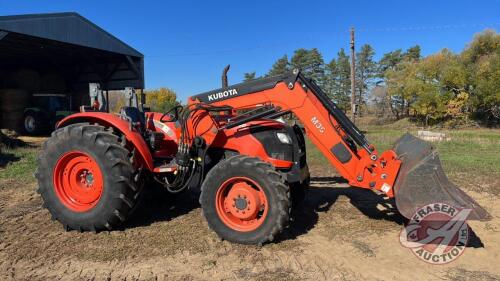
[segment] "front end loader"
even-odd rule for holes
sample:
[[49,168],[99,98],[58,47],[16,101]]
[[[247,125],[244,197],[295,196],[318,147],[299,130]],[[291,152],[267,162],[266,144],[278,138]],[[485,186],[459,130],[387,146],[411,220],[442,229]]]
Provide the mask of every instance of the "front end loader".
[[[488,220],[490,215],[470,197],[450,182],[443,171],[436,150],[429,144],[410,135],[404,135],[391,150],[380,153],[314,81],[305,77],[300,71],[296,70],[284,75],[259,79],[218,89],[190,97],[185,106],[177,106],[165,113],[141,111],[141,105],[123,107],[119,114],[90,111],[72,115],[59,122],[58,128],[46,142],[40,154],[37,175],[41,195],[52,216],[63,224],[66,230],[94,231],[109,230],[119,227],[136,208],[142,191],[153,183],[159,184],[173,194],[194,188],[201,188],[200,203],[209,226],[223,239],[243,244],[261,244],[273,240],[289,223],[291,209],[296,207],[305,195],[310,179],[307,163],[304,136],[308,137],[351,186],[369,189],[395,199],[397,208],[404,217],[411,218],[419,207],[436,202],[448,203],[458,209],[472,209],[469,220]],[[302,126],[285,124],[279,117],[291,114],[299,120]]]

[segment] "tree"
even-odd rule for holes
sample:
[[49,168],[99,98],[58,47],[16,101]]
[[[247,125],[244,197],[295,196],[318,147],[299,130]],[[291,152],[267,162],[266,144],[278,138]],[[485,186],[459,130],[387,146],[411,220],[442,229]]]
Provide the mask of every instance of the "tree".
[[421,58],[421,49],[419,45],[415,45],[415,46],[408,48],[404,55],[403,55],[405,59],[411,62],[416,62],[420,60]]
[[246,82],[251,81],[256,79],[256,72],[254,71],[255,72],[244,73],[244,82]]
[[378,69],[379,77],[384,78],[385,78],[385,72],[388,70],[396,70],[397,66],[402,62],[403,58],[403,54],[401,49],[397,49],[397,50],[384,54],[378,64],[379,65]]
[[486,30],[475,35],[473,40],[460,55],[460,59],[463,64],[467,74],[467,89],[469,93],[469,99],[468,104],[471,110],[475,112],[476,117],[499,123],[500,118],[499,114],[500,104],[500,35],[493,30]]
[[386,82],[388,86],[389,93],[393,99],[392,108],[398,118],[401,113],[409,114],[410,109],[413,110],[414,115],[424,121],[425,125],[429,125],[431,121],[436,122],[442,120],[447,117],[456,118],[461,118],[464,114],[464,106],[468,97],[466,93],[466,73],[457,56],[447,49],[444,49],[440,52],[415,62],[415,58],[406,60],[398,65],[396,70],[387,70],[385,74],[387,78]]
[[311,78],[318,83],[318,85],[322,86],[325,80],[325,76],[324,61],[322,56],[318,49],[314,48],[310,50],[304,49],[302,48],[295,51],[293,56],[291,60],[291,65],[293,69],[298,68],[303,72],[306,77]]
[[176,100],[177,97],[175,92],[173,90],[163,87],[156,90],[145,91],[146,99],[147,103],[151,108],[152,111],[159,112],[166,112],[175,106],[179,104]]
[[374,49],[370,45],[366,44],[361,47],[360,52],[356,54],[357,59],[356,68],[356,104],[362,107],[366,105],[366,98],[372,85],[377,74],[377,66],[373,58],[375,54]]
[[327,94],[331,99],[334,99],[336,91],[337,93],[338,91],[338,67],[337,62],[335,58],[333,58],[329,63],[325,65],[325,81],[323,88]]
[[299,68],[300,70],[304,70],[309,67],[310,67],[309,56],[309,50],[302,48],[301,48],[294,51],[294,54],[291,59],[291,67],[294,68]]
[[442,80],[446,65],[450,60],[453,55],[449,50],[444,49],[439,53],[427,57],[419,63],[407,63],[414,72],[407,75],[405,92],[407,100],[413,99],[411,106],[415,111],[416,115],[425,121],[425,126],[429,125],[430,120],[436,121],[442,119],[446,113],[446,104],[450,97],[449,93],[443,85]]
[[337,59],[332,59],[329,64],[325,65],[326,74],[324,86],[325,90],[330,97],[334,100],[340,108],[346,111],[350,109],[350,67],[349,58],[342,47],[337,55]]
[[[415,45],[405,50],[399,49],[384,54],[377,64],[374,60],[374,49],[369,45],[363,45],[357,54],[356,89],[359,105],[368,104],[367,94],[371,94],[371,105],[378,106],[375,110],[379,116],[383,116],[389,111],[397,118],[413,116],[420,119],[427,125],[433,122],[438,122],[451,119],[460,121],[469,117],[484,120],[491,124],[500,124],[500,35],[492,30],[486,30],[476,35],[461,53],[456,54],[446,49],[423,58],[420,45]],[[344,49],[340,49],[336,57],[326,65],[321,54],[317,49],[302,49],[295,50],[290,62],[286,55],[277,60],[266,76],[284,74],[292,68],[300,68],[306,76],[314,79],[337,104],[342,110],[350,110],[350,60]],[[247,79],[254,78],[253,74],[249,73]]]
[[272,67],[266,75],[267,76],[275,76],[282,75],[290,71],[290,66],[287,55],[285,55],[279,59],[274,63]]
[[388,68],[384,73],[385,82],[387,89],[388,98],[391,111],[396,118],[396,119],[400,119],[405,111],[406,106],[405,95],[405,88],[408,83],[407,79],[411,73],[415,72],[410,68],[411,64],[404,64],[402,65],[398,64],[399,68],[397,71],[395,67],[393,68]]
[[407,75],[414,72],[411,66],[412,63],[416,63],[421,60],[420,48],[419,44],[409,48],[404,52],[400,49],[384,54],[378,64],[378,73],[377,77],[383,79],[381,85],[387,84],[387,81],[391,81],[393,85],[387,85],[387,91],[392,113],[399,119],[400,117],[409,116],[413,95],[406,89],[405,91],[405,83],[409,83]]

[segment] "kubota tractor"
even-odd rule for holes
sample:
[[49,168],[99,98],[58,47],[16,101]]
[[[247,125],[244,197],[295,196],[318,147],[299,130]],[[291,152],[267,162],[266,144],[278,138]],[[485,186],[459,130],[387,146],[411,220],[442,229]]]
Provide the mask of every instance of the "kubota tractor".
[[39,156],[37,176],[41,196],[47,209],[68,230],[90,231],[111,230],[120,226],[129,216],[136,206],[141,193],[153,180],[172,193],[201,185],[200,203],[209,227],[223,239],[244,244],[260,244],[274,239],[289,223],[291,206],[300,201],[309,182],[309,176],[303,131],[298,125],[290,126],[275,119],[286,114],[292,114],[301,121],[306,134],[337,170],[352,186],[369,189],[395,199],[399,212],[408,219],[421,206],[435,202],[446,203],[460,209],[472,209],[469,220],[484,220],[489,218],[488,213],[473,200],[449,181],[442,170],[437,153],[431,145],[407,134],[396,143],[394,149],[379,153],[361,132],[312,80],[308,79],[297,69],[285,75],[260,79],[215,90],[190,97],[186,106],[178,106],[166,113],[143,112],[136,107],[124,107],[119,114],[96,112],[83,112],[72,115],[59,122],[58,128],[46,142]]

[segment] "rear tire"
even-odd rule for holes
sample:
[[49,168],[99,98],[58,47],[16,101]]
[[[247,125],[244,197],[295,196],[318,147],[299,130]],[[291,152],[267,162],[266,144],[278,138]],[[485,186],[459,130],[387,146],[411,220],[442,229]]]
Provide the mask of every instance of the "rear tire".
[[84,124],[75,124],[56,130],[45,143],[38,159],[38,170],[36,174],[39,186],[38,191],[41,195],[44,207],[48,209],[54,219],[62,223],[66,230],[92,231],[111,230],[116,228],[126,221],[138,198],[140,190],[134,179],[136,173],[131,161],[131,154],[119,140],[119,137],[101,126]]
[[200,203],[205,217],[210,228],[217,233],[220,238],[233,242],[244,244],[261,244],[273,240],[288,224],[290,217],[290,192],[282,174],[276,171],[273,166],[259,159],[241,155],[237,155],[222,161],[212,168],[206,177],[201,189]]
[[28,111],[28,112],[24,114],[23,124],[24,126],[24,132],[29,135],[33,135],[40,134],[46,126],[45,121],[43,117],[40,113],[32,111]]

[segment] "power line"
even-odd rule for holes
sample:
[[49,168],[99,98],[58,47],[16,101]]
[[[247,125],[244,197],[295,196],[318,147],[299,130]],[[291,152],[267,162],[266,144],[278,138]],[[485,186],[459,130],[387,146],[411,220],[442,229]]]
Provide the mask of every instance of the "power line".
[[375,28],[367,27],[369,28],[357,28],[358,31],[367,32],[383,32],[414,31],[439,30],[452,29],[475,28],[481,27],[486,28],[500,25],[500,23],[473,23],[471,24],[446,24],[442,25],[412,26],[397,26],[393,27]]
[[[471,28],[487,28],[496,26],[500,26],[500,23],[470,23],[468,24],[449,24],[437,25],[415,26],[400,26],[377,28],[366,27],[356,28],[357,32],[361,32],[365,33],[372,32],[398,32],[431,31]],[[223,49],[206,51],[178,53],[165,54],[161,55],[147,55],[148,58],[169,58],[180,57],[201,56],[221,54],[237,53],[253,51],[261,49],[266,49],[276,47],[280,47],[292,45],[296,45],[296,42],[289,42],[285,43],[278,43],[260,44],[252,47]],[[333,33],[350,34],[350,29],[342,31],[328,31],[328,36]],[[310,34],[307,37],[312,39],[314,37],[318,38],[324,35],[319,34],[315,34],[315,37]],[[303,35],[301,39],[305,39]]]

